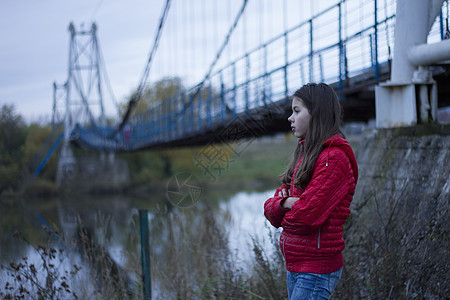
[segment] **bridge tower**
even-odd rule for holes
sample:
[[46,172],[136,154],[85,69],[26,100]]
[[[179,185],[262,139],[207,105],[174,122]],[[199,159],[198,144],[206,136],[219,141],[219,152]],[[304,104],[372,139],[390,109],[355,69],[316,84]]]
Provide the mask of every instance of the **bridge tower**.
[[450,40],[446,40],[433,44],[427,44],[427,37],[433,24],[441,9],[444,0],[397,0],[394,55],[392,66],[391,80],[375,87],[376,105],[376,121],[377,127],[384,128],[402,126],[413,126],[417,124],[434,123],[437,119],[437,86],[428,67],[432,64],[450,59]]
[[53,127],[58,126],[63,124],[65,119],[65,103],[67,95],[67,85],[65,84],[57,84],[55,81],[53,84],[53,100],[52,115],[52,119],[51,123]]
[[[94,126],[106,126],[106,121],[102,94],[100,65],[101,59],[96,33],[98,28],[94,22],[88,30],[83,29],[83,24],[80,30],[76,30],[72,22],[69,26],[70,38],[69,53],[68,76],[66,83],[62,86],[54,85],[54,114],[56,114],[57,105],[56,107],[58,90],[64,89],[65,95],[64,134],[64,141],[60,156],[58,163],[57,178],[57,183],[59,186],[64,179],[72,179],[76,173],[76,161],[72,150],[70,147],[70,136],[76,123],[86,126],[90,124]],[[105,154],[101,154],[102,158]]]
[[69,31],[71,35],[69,50],[69,66],[68,79],[66,85],[67,90],[65,130],[67,141],[75,123],[79,123],[85,125],[92,123],[105,126],[106,122],[102,95],[100,65],[100,53],[96,33],[97,27],[94,22],[89,30],[80,29],[78,32],[72,22],[69,26]]

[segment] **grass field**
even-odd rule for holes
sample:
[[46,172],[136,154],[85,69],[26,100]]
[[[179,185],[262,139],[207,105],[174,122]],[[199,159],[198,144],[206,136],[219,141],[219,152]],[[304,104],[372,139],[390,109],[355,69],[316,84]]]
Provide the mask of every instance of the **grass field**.
[[277,137],[265,138],[249,141],[248,145],[241,153],[230,156],[230,163],[227,169],[223,173],[221,180],[231,183],[234,185],[247,184],[257,187],[260,185],[271,185],[270,188],[278,185],[278,176],[283,172],[290,160],[293,150],[296,146],[296,142],[293,138],[289,138],[282,136]]

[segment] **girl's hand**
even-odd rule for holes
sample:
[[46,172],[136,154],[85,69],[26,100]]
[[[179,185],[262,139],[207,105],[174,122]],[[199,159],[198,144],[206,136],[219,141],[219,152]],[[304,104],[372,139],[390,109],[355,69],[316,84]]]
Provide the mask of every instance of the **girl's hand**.
[[290,190],[288,190],[285,188],[284,188],[279,192],[279,196],[282,197],[286,197],[290,196]]
[[279,192],[279,196],[282,197],[287,197],[283,202],[282,200],[281,206],[286,209],[291,209],[292,205],[300,198],[298,197],[290,197],[291,195],[290,190],[288,190],[285,188]]
[[289,197],[283,201],[282,206],[283,208],[287,209],[291,209],[293,204],[298,200],[299,200],[299,197]]

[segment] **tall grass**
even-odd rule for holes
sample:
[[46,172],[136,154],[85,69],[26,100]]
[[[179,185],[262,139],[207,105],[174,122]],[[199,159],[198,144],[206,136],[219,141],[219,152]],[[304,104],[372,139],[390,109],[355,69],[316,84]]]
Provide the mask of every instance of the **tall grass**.
[[[170,214],[163,224],[153,224],[152,236],[156,236],[158,231],[162,237],[160,246],[152,247],[152,275],[154,279],[159,299],[285,299],[285,280],[284,263],[278,247],[278,239],[274,230],[269,229],[270,245],[263,245],[262,239],[248,236],[253,245],[253,255],[251,261],[239,260],[235,251],[247,251],[247,249],[230,249],[228,235],[224,227],[220,225],[223,221],[216,218],[211,208],[206,205],[198,210],[187,210],[180,214]],[[266,249],[272,245],[275,249]]]
[[32,247],[32,252],[28,256],[24,256],[20,261],[14,262],[10,262],[8,266],[0,265],[0,284],[0,295],[1,299],[78,299],[79,296],[76,287],[76,282],[77,278],[80,274],[81,267],[76,264],[66,265],[64,249],[50,246],[46,246],[40,245],[34,246],[25,238],[21,232],[15,231],[14,236]]
[[[149,215],[150,226],[152,299],[286,299],[285,267],[278,245],[278,231],[267,226],[263,229],[263,236],[248,236],[251,249],[230,249],[229,236],[227,231],[229,218],[226,214],[217,215],[207,203],[198,203],[194,209],[173,209],[165,214],[165,218]],[[129,246],[123,254],[126,258],[126,264],[118,264],[108,249],[110,240],[103,238],[112,235],[107,232],[113,219],[99,216],[93,230],[79,217],[75,237],[61,237],[67,248],[56,248],[49,242],[47,246],[36,247],[37,251],[44,254],[43,259],[52,258],[51,263],[47,263],[46,276],[38,275],[46,269],[40,264],[36,273],[28,272],[28,282],[25,286],[16,278],[22,278],[23,270],[35,270],[30,266],[18,261],[10,263],[17,268],[8,267],[8,286],[0,285],[0,295],[6,299],[19,299],[24,296],[31,299],[142,299],[141,271],[138,227],[135,221],[131,223]],[[253,251],[250,260],[243,260],[238,258],[239,251]],[[56,259],[52,256],[55,251],[60,254]]]

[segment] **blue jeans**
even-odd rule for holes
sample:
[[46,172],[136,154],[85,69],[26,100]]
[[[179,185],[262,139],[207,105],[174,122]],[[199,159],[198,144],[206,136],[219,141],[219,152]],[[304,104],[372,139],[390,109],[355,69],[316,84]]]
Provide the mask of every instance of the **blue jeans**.
[[287,284],[288,294],[289,300],[306,300],[325,299],[329,299],[336,286],[340,279],[342,271],[342,267],[341,269],[332,273],[327,274],[305,273],[298,273],[287,271]]

